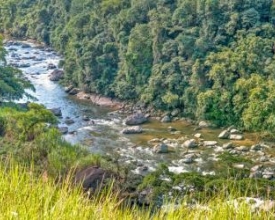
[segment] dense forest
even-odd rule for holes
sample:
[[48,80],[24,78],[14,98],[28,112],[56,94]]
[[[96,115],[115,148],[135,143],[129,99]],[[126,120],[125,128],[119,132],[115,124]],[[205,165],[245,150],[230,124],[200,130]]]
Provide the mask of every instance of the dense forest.
[[20,38],[24,37],[33,38],[52,46],[64,55],[64,60],[61,64],[65,71],[65,83],[74,85],[88,92],[94,92],[111,97],[117,97],[123,100],[129,100],[152,106],[159,109],[168,110],[179,108],[184,115],[195,118],[209,120],[219,125],[238,125],[248,130],[260,131],[267,130],[273,132],[275,128],[275,61],[274,57],[275,49],[275,2],[271,0],[138,0],[32,0],[0,0],[1,6],[0,25],[0,31],[13,37]]

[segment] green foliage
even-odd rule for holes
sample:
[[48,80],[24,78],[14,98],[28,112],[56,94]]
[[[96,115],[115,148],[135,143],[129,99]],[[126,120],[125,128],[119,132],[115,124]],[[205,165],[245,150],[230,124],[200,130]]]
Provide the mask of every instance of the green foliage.
[[90,154],[87,150],[79,146],[72,146],[62,139],[60,132],[54,127],[57,121],[56,117],[42,106],[37,104],[32,103],[28,105],[28,110],[17,110],[10,107],[0,108],[0,153],[4,159],[5,158],[12,154],[14,160],[22,164],[30,166],[34,165],[37,173],[45,171],[52,177],[56,178],[67,173],[71,169],[78,167],[82,167],[86,165],[97,164],[99,163],[100,158]]
[[[148,0],[127,1],[123,0],[106,0],[28,1],[0,0],[1,6],[10,8],[12,13],[8,16],[4,13],[0,15],[1,24],[0,30],[15,37],[30,37],[45,42],[64,54],[65,83],[80,87],[88,92],[94,92],[113,97],[118,97],[124,100],[141,101],[148,105],[165,110],[176,108],[182,109],[187,116],[210,120],[219,125],[235,124],[250,130],[265,131],[274,129],[271,95],[272,91],[271,87],[275,78],[274,46],[275,38],[274,22],[275,18],[274,1],[270,0],[257,1],[251,0],[242,1],[238,0],[223,1],[219,0],[204,1],[198,0]],[[252,91],[245,95],[239,85],[243,81],[250,81],[251,75],[256,75],[269,82],[269,87],[265,92],[262,85],[257,88],[261,96],[252,95]],[[19,98],[18,94],[14,92],[15,86],[7,86],[2,83],[0,88],[5,88],[8,92],[6,97]],[[256,106],[256,102],[263,102],[265,110],[261,111],[260,107]]]
[[19,112],[15,110],[10,108],[2,109],[0,113],[0,117],[6,119],[5,131],[7,135],[11,135],[21,140],[26,141],[31,141],[35,139],[35,137],[43,133],[47,129],[48,124],[53,124],[57,121],[55,117],[51,112],[47,110],[42,106],[31,102],[28,106],[28,112]]
[[[253,210],[250,205],[241,200],[235,200],[232,194],[225,196],[221,192],[216,194],[214,198],[191,208],[183,202],[174,206],[169,202],[165,208],[153,211],[147,208],[139,208],[128,205],[124,205],[117,195],[112,193],[106,193],[105,195],[99,194],[90,198],[84,195],[79,187],[72,187],[71,181],[72,177],[68,176],[59,184],[51,178],[45,175],[37,176],[33,175],[33,170],[19,165],[15,162],[11,160],[11,162],[4,164],[0,163],[0,202],[5,205],[0,206],[0,219],[13,219],[17,218],[24,219],[62,219],[66,220],[75,219],[110,219],[110,212],[113,219],[132,219],[141,220],[150,219],[154,220],[163,219],[171,220],[194,219],[267,219],[273,219],[274,215],[274,210]],[[263,186],[263,182],[258,184]]]
[[0,102],[13,100],[22,98],[25,95],[29,97],[28,93],[26,93],[25,89],[29,88],[30,89],[34,89],[34,88],[29,81],[25,79],[21,71],[6,65],[5,60],[6,51],[4,50],[1,35],[0,38]]
[[[173,195],[173,199],[177,198],[181,199],[184,198],[188,200],[194,200],[202,202],[208,201],[214,197],[221,194],[227,198],[229,194],[233,197],[253,197],[270,198],[270,196],[275,196],[274,192],[271,193],[270,189],[274,189],[275,185],[274,181],[262,179],[253,179],[249,178],[250,171],[249,170],[253,163],[248,159],[227,153],[219,155],[219,160],[213,163],[213,165],[207,165],[208,169],[212,169],[215,170],[215,175],[205,175],[195,172],[190,172],[178,174],[171,173],[165,165],[161,165],[157,170],[145,176],[142,182],[139,186],[139,190],[150,189],[152,190],[152,195],[147,195],[152,197],[151,199],[158,201],[161,198],[165,198],[168,194]],[[239,163],[243,164],[248,168],[242,169],[235,168],[234,165]]]

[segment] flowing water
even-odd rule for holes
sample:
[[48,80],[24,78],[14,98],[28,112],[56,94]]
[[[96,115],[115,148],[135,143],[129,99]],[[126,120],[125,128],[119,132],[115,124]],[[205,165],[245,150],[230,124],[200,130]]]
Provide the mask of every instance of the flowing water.
[[[66,140],[74,144],[80,143],[86,146],[94,153],[104,154],[116,157],[122,162],[135,165],[134,172],[141,173],[153,170],[157,167],[159,163],[168,163],[170,171],[179,172],[204,170],[207,172],[211,172],[206,165],[212,160],[216,160],[216,156],[213,148],[190,150],[189,152],[201,155],[192,164],[188,164],[181,161],[183,153],[187,153],[185,149],[180,146],[186,138],[191,138],[199,131],[194,131],[195,126],[189,124],[184,121],[180,121],[164,124],[154,120],[142,126],[144,131],[142,134],[130,135],[123,135],[120,131],[126,127],[123,123],[124,116],[117,113],[113,113],[111,109],[100,107],[92,104],[88,101],[80,101],[73,96],[69,96],[65,93],[63,88],[57,83],[49,80],[49,74],[54,70],[48,69],[49,63],[57,66],[61,57],[56,52],[36,44],[29,42],[25,42],[22,44],[6,43],[6,48],[9,53],[6,58],[9,64],[19,67],[25,75],[33,84],[35,88],[35,92],[29,91],[30,94],[37,98],[36,102],[42,104],[48,108],[61,108],[63,118],[59,118],[59,126],[68,126],[70,132],[63,136]],[[158,154],[153,151],[153,144],[148,143],[148,141],[155,138],[166,138],[165,142],[169,145],[169,154]],[[220,130],[212,130],[206,129],[198,132],[200,132],[205,140],[216,140]],[[256,137],[250,134],[246,134],[247,139],[239,143],[242,145],[251,145]],[[74,120],[74,123],[69,126],[65,124],[66,117]],[[94,123],[84,121],[83,116],[89,116]],[[169,125],[175,128],[177,132],[168,132]],[[26,102],[26,98],[19,101]],[[220,145],[225,141],[218,141]]]

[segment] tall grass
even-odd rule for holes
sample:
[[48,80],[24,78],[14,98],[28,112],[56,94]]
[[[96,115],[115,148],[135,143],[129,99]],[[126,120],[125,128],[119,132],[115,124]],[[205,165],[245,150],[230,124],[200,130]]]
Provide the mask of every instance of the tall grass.
[[[95,198],[89,199],[82,193],[80,188],[76,187],[73,187],[69,178],[61,184],[57,184],[53,181],[43,176],[39,177],[33,175],[33,173],[12,163],[8,170],[2,165],[0,165],[0,219],[46,219],[63,219],[77,219],[81,220],[90,219],[132,219],[139,216],[138,211],[134,209],[126,209],[118,208],[119,202],[116,198],[109,193],[105,194],[105,196],[98,196]],[[142,215],[146,218],[147,216]]]
[[270,211],[268,212],[254,211],[248,204],[240,202],[238,206],[228,198],[220,197],[219,196],[203,205],[195,205],[191,207],[184,205],[177,206],[171,205],[170,208],[162,209],[153,213],[149,210],[143,210],[131,207],[123,207],[117,197],[112,194],[111,190],[101,195],[90,198],[83,194],[80,188],[72,186],[70,178],[60,184],[56,184],[53,180],[42,175],[39,177],[35,176],[32,172],[19,166],[12,161],[8,166],[0,164],[0,219],[46,219],[62,220],[71,219],[69,220],[77,219],[81,220],[90,219],[100,220],[101,219],[140,219],[144,220],[149,219],[203,219],[215,219],[219,220],[228,219],[274,219],[274,214]]

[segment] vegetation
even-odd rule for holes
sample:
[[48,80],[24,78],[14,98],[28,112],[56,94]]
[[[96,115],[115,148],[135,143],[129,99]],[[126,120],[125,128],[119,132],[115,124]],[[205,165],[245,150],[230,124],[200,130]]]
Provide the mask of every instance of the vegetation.
[[27,89],[34,89],[34,88],[28,80],[24,79],[22,72],[17,69],[11,67],[6,65],[5,57],[6,53],[6,52],[3,47],[1,35],[0,38],[0,103],[4,101],[9,101],[22,98],[24,96],[32,97],[24,90]]
[[[267,199],[274,198],[275,194],[274,192],[275,184],[273,180],[260,179],[254,178],[249,178],[250,170],[252,164],[250,160],[237,156],[232,155],[228,153],[224,153],[219,156],[220,160],[216,161],[212,166],[215,171],[215,175],[206,174],[205,175],[193,172],[177,174],[170,172],[166,166],[162,164],[156,171],[145,176],[142,182],[139,186],[139,190],[148,190],[152,193],[148,193],[148,199],[156,201],[161,204],[164,201],[169,201],[173,198],[179,201],[185,200],[190,201],[203,202],[211,200],[216,197],[217,194],[222,194],[226,197],[230,195],[234,197],[259,197]],[[238,163],[245,164],[247,168],[241,169],[235,167],[234,164]]]
[[144,103],[161,109],[170,110],[178,108],[187,116],[210,120],[219,125],[228,125],[233,124],[241,126],[248,130],[274,132],[275,128],[274,111],[274,69],[275,3],[271,0],[231,0],[227,1],[217,0],[137,0],[133,1],[119,0],[76,0],[56,1],[0,0],[1,6],[7,9],[2,12],[0,18],[1,24],[0,31],[15,37],[29,37],[45,42],[64,54],[65,82],[81,88],[90,92],[94,92],[121,99]]
[[267,211],[261,210],[253,210],[250,205],[245,202],[240,200],[237,207],[236,200],[231,200],[230,197],[225,197],[221,194],[216,195],[215,199],[201,204],[195,204],[192,209],[183,202],[177,206],[169,205],[164,209],[151,213],[147,210],[123,205],[122,201],[118,200],[116,196],[107,191],[104,196],[97,196],[89,198],[81,192],[81,188],[71,187],[70,176],[61,184],[57,185],[51,178],[46,178],[42,176],[37,177],[32,174],[29,169],[23,168],[13,161],[5,165],[0,164],[0,185],[1,189],[0,194],[0,218],[5,219],[65,219],[153,219],[206,219],[241,219],[273,219],[274,215],[272,210]]
[[[210,120],[219,125],[236,124],[248,130],[275,132],[274,99],[274,69],[275,3],[271,0],[231,0],[227,1],[215,0],[138,0],[134,1],[118,0],[66,0],[62,1],[0,0],[1,6],[0,20],[1,24],[0,31],[15,37],[31,37],[51,45],[64,54],[65,83],[77,86],[87,91],[144,103],[162,109],[171,110],[178,107],[188,116]],[[273,210],[252,210],[251,206],[241,201],[238,208],[231,198],[243,196],[262,197],[266,199],[274,197],[274,182],[266,180],[256,180],[247,178],[247,170],[240,172],[232,164],[241,162],[249,166],[251,162],[243,158],[237,158],[227,154],[221,155],[222,162],[216,164],[217,176],[203,176],[193,173],[175,175],[164,166],[155,172],[145,177],[138,189],[143,190],[152,189],[152,199],[170,195],[180,205],[173,205],[167,210],[144,210],[129,206],[109,191],[89,197],[82,192],[80,188],[73,186],[69,173],[86,164],[98,164],[100,159],[79,146],[73,147],[63,140],[56,127],[56,118],[42,106],[32,103],[25,108],[17,107],[0,107],[0,202],[0,217],[4,219],[20,218],[27,219],[103,219],[110,218],[110,212],[114,219],[203,219],[252,219],[274,219]],[[34,88],[23,77],[21,72],[6,65],[5,54],[0,40],[0,102],[18,99],[26,95],[25,88]]]

